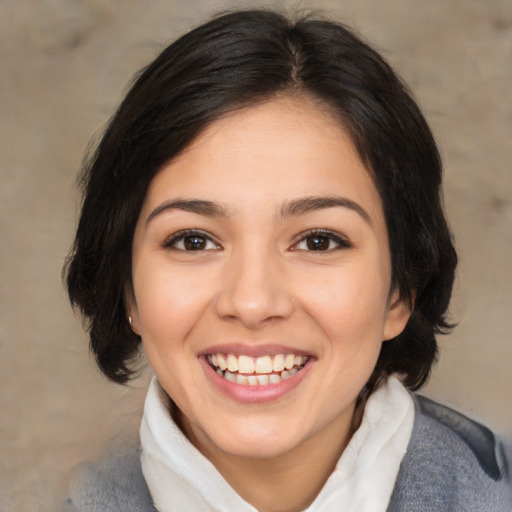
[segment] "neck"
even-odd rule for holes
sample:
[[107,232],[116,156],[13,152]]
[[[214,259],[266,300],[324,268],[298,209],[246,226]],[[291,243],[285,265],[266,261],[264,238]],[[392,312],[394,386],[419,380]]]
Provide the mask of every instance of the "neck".
[[215,466],[219,472],[234,490],[247,502],[254,506],[260,512],[297,512],[303,510],[312,503],[321,490],[329,476],[333,471],[342,453],[358,426],[360,415],[354,413],[354,406],[342,417],[338,417],[322,429],[291,450],[272,458],[253,458],[237,456],[219,450],[202,432],[197,432],[182,416],[179,423],[186,436]]

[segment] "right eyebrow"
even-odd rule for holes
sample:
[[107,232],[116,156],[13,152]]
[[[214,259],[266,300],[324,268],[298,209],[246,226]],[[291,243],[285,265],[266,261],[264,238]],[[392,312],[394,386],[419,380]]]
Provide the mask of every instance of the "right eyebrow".
[[205,216],[212,217],[222,217],[227,218],[229,215],[227,209],[219,203],[209,201],[194,199],[176,199],[163,202],[154,209],[152,211],[148,216],[146,220],[146,225],[157,216],[166,211],[176,209],[194,213]]

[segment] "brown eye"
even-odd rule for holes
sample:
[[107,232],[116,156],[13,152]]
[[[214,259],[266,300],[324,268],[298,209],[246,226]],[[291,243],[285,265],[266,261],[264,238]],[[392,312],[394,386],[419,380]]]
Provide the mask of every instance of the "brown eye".
[[306,238],[306,244],[308,249],[312,251],[325,251],[329,249],[331,240],[325,236],[315,236]]
[[183,238],[183,243],[185,250],[193,251],[198,250],[204,250],[206,247],[207,241],[205,237],[201,236],[188,236]]
[[220,246],[215,242],[212,239],[209,235],[201,231],[191,230],[184,230],[176,233],[164,243],[164,247],[171,249],[190,252],[195,251],[207,251],[220,249]]
[[329,231],[317,230],[313,230],[303,235],[301,239],[290,249],[294,251],[319,252],[330,252],[351,247],[350,243],[339,235]]

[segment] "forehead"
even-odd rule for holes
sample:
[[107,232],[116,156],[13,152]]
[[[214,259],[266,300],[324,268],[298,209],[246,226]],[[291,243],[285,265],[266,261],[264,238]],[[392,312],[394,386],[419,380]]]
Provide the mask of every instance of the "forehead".
[[297,197],[339,195],[364,204],[372,217],[380,217],[382,210],[379,196],[369,172],[361,160],[347,132],[327,109],[308,99],[284,97],[238,110],[213,123],[178,157],[164,167],[150,184],[145,207],[154,207],[160,202],[174,198],[202,198],[226,204],[230,210],[245,209],[253,205],[260,208],[293,200]]

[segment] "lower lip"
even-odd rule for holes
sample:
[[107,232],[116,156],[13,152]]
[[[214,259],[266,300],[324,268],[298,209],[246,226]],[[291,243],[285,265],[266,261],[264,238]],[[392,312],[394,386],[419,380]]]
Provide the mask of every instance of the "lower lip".
[[264,403],[278,400],[288,394],[298,386],[306,376],[313,362],[313,358],[310,358],[304,367],[294,375],[276,384],[260,385],[245,385],[234,383],[218,375],[209,364],[203,355],[200,360],[206,375],[209,380],[217,389],[229,398],[244,403]]

